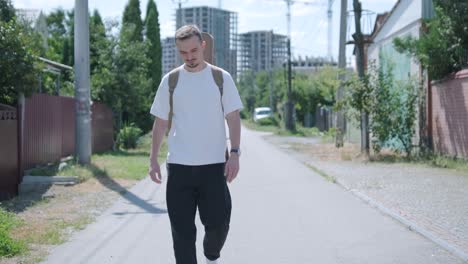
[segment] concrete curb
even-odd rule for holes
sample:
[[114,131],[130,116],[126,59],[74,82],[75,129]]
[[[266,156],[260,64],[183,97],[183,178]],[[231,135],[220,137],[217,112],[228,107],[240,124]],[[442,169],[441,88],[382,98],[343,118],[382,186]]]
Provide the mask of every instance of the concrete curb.
[[29,175],[23,177],[23,180],[19,186],[19,194],[25,194],[48,186],[55,185],[62,185],[66,186],[73,185],[77,184],[79,181],[78,177],[74,176],[27,176]]
[[406,226],[411,230],[416,232],[430,240],[440,246],[446,250],[459,257],[465,261],[468,261],[468,254],[456,246],[453,245],[444,240],[439,238],[427,230],[421,227],[415,223],[405,218],[391,210],[387,208],[380,203],[371,198],[364,194],[354,189],[348,190],[350,189],[345,188],[358,198],[367,203],[381,212],[391,217]]
[[425,237],[446,250],[459,257],[463,260],[468,262],[468,253],[444,240],[438,237],[429,231],[423,228],[417,224],[403,217],[397,213],[386,207],[382,204],[355,189],[351,189],[344,184],[337,178],[321,170],[314,165],[310,163],[306,162],[306,165],[310,166],[316,170],[321,172],[329,177],[333,178],[336,184],[340,186],[344,189],[350,192],[355,196],[378,210],[396,220],[402,224],[406,226],[411,230]]

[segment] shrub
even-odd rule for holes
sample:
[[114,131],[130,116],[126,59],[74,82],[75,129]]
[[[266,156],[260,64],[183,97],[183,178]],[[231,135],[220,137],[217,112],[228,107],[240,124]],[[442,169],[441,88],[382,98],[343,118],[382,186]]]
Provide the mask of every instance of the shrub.
[[125,149],[136,148],[137,142],[143,131],[139,128],[134,126],[134,124],[129,124],[131,125],[125,125],[120,131],[117,137],[117,143],[119,147],[121,147],[125,148]]
[[273,117],[268,117],[270,118],[265,118],[258,120],[257,124],[258,123],[261,126],[279,126],[279,122],[277,118]]
[[19,222],[16,218],[14,214],[7,212],[0,208],[0,256],[7,257],[11,257],[20,253],[24,250],[25,247],[23,242],[15,240],[10,236],[10,230],[19,224]]

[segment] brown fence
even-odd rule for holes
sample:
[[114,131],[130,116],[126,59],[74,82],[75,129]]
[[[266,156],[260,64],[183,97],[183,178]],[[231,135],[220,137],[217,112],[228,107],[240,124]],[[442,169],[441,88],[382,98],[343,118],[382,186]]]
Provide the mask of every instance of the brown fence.
[[[35,94],[26,100],[25,107],[23,161],[24,169],[29,169],[40,164],[44,164],[57,161],[66,156],[73,155],[75,150],[75,102],[74,98],[53,96],[44,94]],[[113,144],[113,125],[112,112],[107,106],[98,103],[94,103],[92,109],[92,145],[94,153],[108,150],[112,148]]]
[[[73,155],[75,151],[75,98],[53,96],[42,94],[35,94],[25,100],[24,107],[24,116],[21,123],[21,116],[17,113],[17,109],[10,106],[0,105],[0,200],[8,199],[17,194],[18,186],[22,179],[23,170],[32,168],[39,165],[55,162],[66,156]],[[92,110],[92,143],[93,153],[109,150],[113,148],[113,115],[111,109],[103,104],[93,103]]]
[[74,98],[52,96],[43,94],[35,94],[25,100],[25,108],[23,148],[23,163],[25,169],[29,169],[39,164],[44,164],[59,160],[61,157],[73,154],[74,150],[75,127],[74,118]]
[[464,70],[459,72],[451,78],[440,82],[433,83],[431,96],[432,102],[432,133],[434,150],[439,153],[452,156],[468,158],[468,70]]
[[112,149],[114,142],[113,138],[114,134],[113,129],[113,113],[111,109],[105,105],[100,103],[93,103],[92,108],[92,148],[94,153],[98,153]]
[[18,147],[18,139],[17,135],[18,129],[18,117],[16,108],[15,108],[0,104],[0,200],[9,199],[18,193],[18,184],[20,181]]

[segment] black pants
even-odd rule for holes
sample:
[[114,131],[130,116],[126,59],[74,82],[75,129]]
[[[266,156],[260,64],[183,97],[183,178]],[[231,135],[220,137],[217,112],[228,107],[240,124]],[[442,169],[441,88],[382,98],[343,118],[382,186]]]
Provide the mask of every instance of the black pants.
[[196,237],[195,217],[197,206],[199,211],[200,219],[205,228],[205,235],[203,243],[205,256],[211,260],[218,259],[228,233],[231,213],[231,198],[224,174],[224,163],[199,166],[188,166],[176,164],[167,164],[168,171],[167,196],[166,198],[168,211],[171,224],[174,250],[177,264],[197,264],[195,243]]

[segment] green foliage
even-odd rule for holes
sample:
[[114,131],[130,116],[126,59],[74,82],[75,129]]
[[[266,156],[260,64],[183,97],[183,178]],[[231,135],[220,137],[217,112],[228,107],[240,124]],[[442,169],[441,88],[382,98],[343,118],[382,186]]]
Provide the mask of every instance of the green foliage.
[[412,149],[412,138],[414,134],[414,128],[416,117],[416,103],[417,95],[414,82],[410,80],[404,81],[395,81],[391,73],[391,69],[387,72],[371,68],[370,82],[369,83],[373,92],[373,106],[371,112],[370,130],[374,136],[373,144],[374,148],[377,152],[383,147],[387,146],[395,150],[399,151],[402,146],[404,152],[409,156]]
[[15,240],[10,236],[10,232],[12,229],[20,224],[20,222],[14,214],[7,212],[0,208],[0,256],[11,257],[20,253],[25,250],[25,246],[23,242]]
[[105,50],[108,43],[106,37],[106,30],[99,12],[96,9],[90,19],[90,70],[92,74],[100,65],[99,54],[100,51]]
[[0,21],[3,22],[8,22],[14,18],[16,14],[15,15],[15,10],[11,2],[11,0],[0,0]]
[[129,0],[129,1],[125,8],[123,15],[122,26],[122,31],[127,27],[131,28],[130,33],[125,35],[129,41],[139,42],[143,41],[143,23],[141,19],[140,0]]
[[139,137],[142,135],[142,130],[137,127],[136,128],[134,124],[129,124],[131,125],[125,125],[120,131],[117,138],[117,144],[121,147],[126,148],[124,149],[136,148]]
[[40,69],[35,59],[37,52],[34,48],[35,40],[23,26],[18,24],[14,19],[8,22],[0,22],[0,50],[2,51],[0,54],[0,103],[9,104],[15,104],[19,94],[23,92],[26,96],[30,94],[37,85],[37,75]]
[[354,116],[359,123],[360,121],[360,113],[365,112],[369,114],[369,127],[373,137],[372,140],[374,149],[377,153],[384,147],[392,149],[398,152],[404,151],[409,156],[412,150],[412,138],[414,134],[414,129],[417,111],[417,93],[415,81],[410,80],[396,81],[392,72],[392,65],[386,65],[381,68],[371,65],[369,72],[361,82],[355,75],[347,82],[347,93],[345,101],[341,105],[346,109],[348,116]]
[[123,27],[121,31],[119,42],[115,52],[116,79],[117,83],[116,89],[122,93],[122,99],[123,122],[133,122],[145,132],[150,130],[153,122],[148,114],[153,98],[148,97],[148,92],[150,89],[150,80],[148,80],[148,65],[150,61],[146,55],[150,44],[146,42],[139,42],[131,41],[129,37],[135,30],[131,27]]
[[146,41],[150,42],[150,45],[148,49],[148,58],[150,58],[149,66],[148,71],[148,77],[152,80],[149,86],[150,90],[147,93],[149,98],[154,98],[156,92],[162,77],[162,50],[160,38],[160,27],[159,23],[158,12],[155,2],[153,0],[149,0],[147,8],[147,14],[145,18],[146,36]]
[[[300,74],[295,74],[292,92],[293,100],[295,102],[296,118],[302,122],[308,113],[314,113],[317,107],[322,106],[335,106],[335,94],[339,84],[338,75],[339,71],[331,67],[325,67],[312,75]],[[253,113],[255,107],[261,107],[270,106],[270,91],[271,89],[273,111],[282,114],[282,108],[287,99],[287,90],[286,79],[283,70],[274,70],[271,79],[270,73],[265,71],[254,74],[250,72],[243,73],[238,84],[239,92],[245,106],[245,112]]]
[[304,120],[307,113],[314,113],[318,106],[335,106],[335,95],[340,83],[338,76],[339,71],[335,68],[330,67],[326,67],[321,69],[312,75],[308,76],[306,75],[296,75],[294,81],[293,99],[296,104],[296,108],[297,120]]
[[277,126],[277,128],[280,124],[278,118],[274,117],[271,117],[267,118],[259,119],[257,123],[261,126]]
[[421,35],[418,40],[412,37],[398,38],[394,40],[394,44],[399,52],[413,55],[428,71],[430,78],[435,80],[444,78],[450,73],[458,71],[468,64],[468,19],[466,15],[468,12],[468,5],[462,1],[451,0],[445,1],[440,0],[435,2],[436,17],[427,21],[427,32]]

